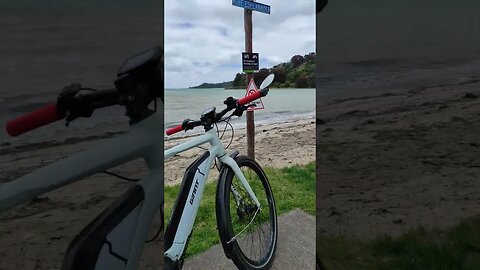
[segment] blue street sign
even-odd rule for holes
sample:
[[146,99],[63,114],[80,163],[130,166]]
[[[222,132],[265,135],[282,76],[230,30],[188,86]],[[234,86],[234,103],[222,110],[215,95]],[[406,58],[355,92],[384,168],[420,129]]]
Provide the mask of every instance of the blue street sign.
[[268,14],[270,14],[270,6],[261,3],[245,0],[232,0],[232,5],[239,7],[256,11]]

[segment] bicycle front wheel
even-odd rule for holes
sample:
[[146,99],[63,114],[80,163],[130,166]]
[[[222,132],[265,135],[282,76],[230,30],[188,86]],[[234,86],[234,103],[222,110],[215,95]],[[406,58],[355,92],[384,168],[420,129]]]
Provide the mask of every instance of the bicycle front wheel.
[[228,167],[222,172],[217,193],[217,221],[223,246],[227,256],[232,259],[236,266],[240,269],[269,269],[272,263],[274,254],[276,249],[278,230],[275,203],[272,191],[266,175],[258,163],[248,157],[240,156],[235,159],[252,190],[260,203],[260,208],[256,205],[248,194],[246,189],[240,180],[234,173],[232,169]]

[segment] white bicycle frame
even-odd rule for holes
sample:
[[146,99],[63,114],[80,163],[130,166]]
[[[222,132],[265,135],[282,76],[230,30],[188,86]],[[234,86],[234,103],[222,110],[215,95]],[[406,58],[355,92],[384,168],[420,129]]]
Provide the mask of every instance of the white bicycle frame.
[[[148,166],[149,174],[138,182],[134,188],[136,192],[125,193],[123,199],[116,202],[136,201],[132,209],[105,238],[111,246],[110,250],[105,244],[100,251],[99,257],[93,269],[121,269],[134,270],[137,266],[142,253],[144,243],[147,238],[152,220],[163,203],[164,191],[163,171],[164,161],[162,154],[164,147],[163,132],[163,114],[154,114],[142,121],[131,126],[131,130],[127,133],[111,139],[103,140],[92,148],[56,162],[10,182],[0,185],[0,213],[22,202],[33,199],[42,194],[72,183],[86,177],[138,158],[143,158]],[[125,260],[118,260],[119,255]]]
[[219,159],[220,163],[231,168],[242,184],[245,188],[251,198],[260,209],[261,205],[236,162],[233,158],[227,155],[224,147],[218,136],[217,132],[213,128],[203,134],[188,141],[173,147],[164,152],[165,160],[173,156],[205,143],[210,143],[210,148],[208,151],[208,156],[198,167],[193,179],[195,183],[191,185],[188,195],[188,203],[185,204],[171,247],[165,251],[164,255],[174,261],[179,260],[184,251],[189,235],[191,234],[202,196],[208,177],[210,169],[216,157]]

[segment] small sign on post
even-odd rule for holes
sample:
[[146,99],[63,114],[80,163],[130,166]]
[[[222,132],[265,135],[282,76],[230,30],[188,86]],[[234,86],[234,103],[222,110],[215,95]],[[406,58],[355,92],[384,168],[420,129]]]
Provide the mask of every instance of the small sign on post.
[[[248,111],[252,111],[257,110],[264,109],[264,105],[263,102],[260,97],[259,99],[255,100],[248,105],[252,105],[246,110]],[[258,91],[259,91],[253,79],[254,78],[252,78],[249,83],[246,90],[246,96],[250,95]]]
[[246,73],[254,73],[254,72],[259,70],[259,57],[258,53],[254,53],[242,52],[242,62],[243,72]]

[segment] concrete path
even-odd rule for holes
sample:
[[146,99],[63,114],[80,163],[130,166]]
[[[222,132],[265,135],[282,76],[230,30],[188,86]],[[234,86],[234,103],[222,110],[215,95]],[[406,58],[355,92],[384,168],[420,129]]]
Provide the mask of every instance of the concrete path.
[[[277,247],[273,264],[271,269],[285,270],[298,269],[315,269],[315,217],[311,216],[304,212],[297,209],[278,217],[279,233]],[[221,245],[216,245],[203,253],[192,258],[186,261],[183,267],[186,270],[204,270],[220,269],[224,270],[233,269],[237,269],[232,261],[228,260],[225,256]]]

